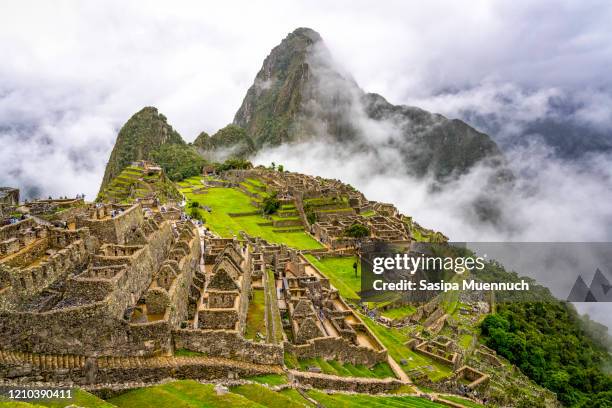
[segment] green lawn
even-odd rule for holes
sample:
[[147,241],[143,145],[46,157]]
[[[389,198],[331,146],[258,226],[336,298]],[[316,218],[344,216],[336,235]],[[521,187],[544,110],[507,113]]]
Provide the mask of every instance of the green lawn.
[[265,337],[266,333],[265,316],[265,294],[263,290],[259,289],[254,289],[252,292],[253,296],[249,304],[246,323],[245,338],[251,339],[255,339],[258,332]]
[[410,305],[407,305],[387,310],[380,313],[385,317],[392,319],[401,319],[412,314],[416,311],[415,307]]
[[[358,293],[361,289],[361,267],[360,263],[356,257],[331,257],[323,258],[319,261],[314,256],[307,254],[306,258],[326,276],[334,287],[337,288],[341,296],[348,299],[359,299]],[[353,265],[356,261],[358,265],[357,276],[355,276]]]
[[247,178],[246,181],[247,181],[251,184],[256,185],[254,186],[264,187],[266,186],[263,182],[257,179],[251,178]]
[[174,353],[175,356],[194,357],[203,356],[207,355],[205,353],[183,349],[176,349]]
[[303,408],[304,404],[300,403],[289,397],[278,393],[260,385],[254,384],[247,384],[231,388],[232,393],[234,393],[243,396],[256,404],[271,408]]
[[161,385],[137,389],[129,391],[107,401],[121,408],[146,408],[153,407],[184,408],[207,407],[260,407],[262,406],[243,396],[232,392],[222,395],[217,395],[212,384],[202,384],[196,381],[190,380],[182,380]]
[[240,183],[241,187],[242,186],[250,192],[258,196],[260,196],[259,197],[258,201],[268,196],[268,194],[264,191],[256,187],[252,184],[247,182]]
[[[452,369],[442,364],[436,362],[428,358],[409,349],[405,344],[410,338],[398,329],[384,327],[376,323],[366,316],[361,317],[368,328],[374,333],[387,349],[392,358],[399,362],[403,359],[407,360],[407,364],[401,367],[406,371],[414,369],[420,369],[433,381],[437,381],[446,377],[452,374]],[[425,366],[431,366],[433,370],[426,369]]]
[[358,408],[365,407],[395,407],[418,408],[437,408],[446,407],[444,405],[430,401],[426,399],[412,396],[400,396],[392,397],[374,396],[362,394],[355,394],[351,395],[343,394],[327,394],[323,392],[315,390],[311,390],[306,393],[314,399],[326,407]]
[[287,378],[285,375],[273,374],[265,374],[267,375],[262,375],[246,378],[249,380],[263,384],[274,385],[279,385],[287,383]]
[[258,211],[251,203],[251,198],[238,189],[230,188],[209,188],[206,194],[194,194],[186,189],[181,190],[188,200],[197,202],[202,206],[210,207],[212,212],[203,211],[206,225],[213,231],[223,237],[231,237],[240,231],[244,231],[251,235],[260,237],[274,243],[283,243],[298,249],[315,249],[322,248],[321,244],[303,231],[280,233],[274,232],[272,226],[262,226],[257,223],[271,222],[259,215],[235,217],[230,217],[227,213],[240,213]]
[[460,338],[459,344],[463,349],[467,349],[470,345],[473,337],[471,334],[462,334]]
[[315,366],[321,368],[322,373],[346,377],[386,378],[395,378],[393,371],[387,363],[379,363],[371,368],[369,368],[363,365],[355,365],[347,363],[343,364],[334,360],[327,360],[320,358],[303,359],[298,361],[299,366],[302,371],[307,371],[309,367]]
[[[270,323],[268,329],[268,335],[272,343],[277,344],[283,341],[283,330],[282,323],[278,306],[278,299],[276,294],[275,277],[272,270],[268,269],[265,273],[267,274],[265,289],[267,296],[266,309],[267,307]],[[275,326],[277,332],[273,332]]]
[[278,393],[279,394],[294,401],[295,402],[305,405],[307,407],[315,407],[315,405],[310,402],[303,397],[302,396],[297,390],[292,388],[288,388],[283,390]]
[[474,402],[461,397],[455,396],[448,396],[444,395],[439,398],[449,401],[457,403],[462,405],[467,408],[481,408],[485,406]]

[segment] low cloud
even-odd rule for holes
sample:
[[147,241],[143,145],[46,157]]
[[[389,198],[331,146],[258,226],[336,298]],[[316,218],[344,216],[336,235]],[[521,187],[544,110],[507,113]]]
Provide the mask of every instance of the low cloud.
[[256,157],[253,163],[267,165],[273,162],[283,164],[287,170],[342,180],[362,191],[371,200],[395,203],[404,214],[410,215],[424,226],[442,231],[455,241],[532,241],[553,242],[612,241],[612,208],[608,204],[612,199],[612,157],[605,155],[595,155],[579,163],[562,161],[545,146],[535,144],[507,152],[509,167],[517,177],[514,188],[490,192],[489,198],[498,203],[501,215],[499,224],[482,221],[473,213],[474,197],[482,193],[483,183],[493,170],[485,166],[477,166],[468,173],[441,189],[432,190],[433,180],[412,178],[403,172],[399,157],[392,152],[365,153],[349,150],[345,146],[320,142],[309,142],[263,150]]

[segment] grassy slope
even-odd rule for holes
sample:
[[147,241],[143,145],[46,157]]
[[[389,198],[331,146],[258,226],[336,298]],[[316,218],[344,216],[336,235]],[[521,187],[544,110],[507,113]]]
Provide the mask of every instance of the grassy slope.
[[[213,385],[200,383],[190,380],[182,380],[161,385],[134,390],[113,398],[108,401],[120,408],[163,407],[181,408],[210,407],[254,407],[291,408],[312,407],[311,403],[306,400],[294,389],[288,389],[281,392],[275,392],[263,386],[256,384],[250,384],[232,387],[229,393],[222,395],[217,395]],[[309,396],[328,407],[412,407],[437,408],[442,406],[424,399],[410,396],[385,397],[362,394],[334,394],[328,395],[319,391],[313,390],[308,392]]]
[[[326,276],[334,287],[337,288],[341,296],[348,299],[359,299],[358,293],[361,289],[361,273],[360,264],[355,257],[337,257],[323,258],[319,261],[313,255],[306,255],[306,258]],[[358,265],[358,273],[356,278],[352,264],[357,261]]]
[[302,359],[298,361],[299,367],[302,371],[307,371],[309,367],[315,366],[320,367],[323,373],[345,377],[387,378],[395,378],[393,371],[387,363],[380,363],[371,368],[361,365],[355,365],[347,363],[343,364],[333,360],[327,360],[320,358]]
[[238,217],[230,217],[228,213],[252,212],[258,209],[251,204],[251,198],[239,190],[230,188],[210,188],[206,194],[193,194],[188,188],[182,190],[188,200],[195,201],[202,206],[209,206],[212,210],[211,214],[205,211],[203,213],[207,226],[223,237],[230,237],[242,230],[252,235],[260,237],[275,243],[283,243],[299,249],[316,249],[322,247],[319,243],[303,231],[284,233],[274,232],[272,226],[261,226],[257,223],[264,223],[269,221],[258,215]]
[[231,388],[232,392],[243,396],[253,402],[269,408],[303,408],[304,404],[300,403],[289,397],[270,390],[269,388],[254,384],[247,384]]
[[382,312],[381,314],[385,317],[392,319],[400,319],[404,317],[408,316],[412,314],[416,311],[415,307],[410,305],[406,305],[404,306],[387,310]]
[[273,374],[267,374],[247,378],[250,380],[258,383],[272,385],[279,385],[287,383],[287,378],[285,375]]
[[456,396],[442,396],[443,399],[460,404],[466,407],[467,408],[480,408],[485,406],[466,399]]
[[[414,369],[420,369],[427,374],[429,378],[435,381],[439,380],[452,374],[451,368],[438,363],[409,349],[404,343],[409,340],[408,336],[398,329],[384,327],[374,322],[369,318],[365,316],[361,316],[364,322],[368,327],[378,338],[388,350],[389,354],[398,362],[405,358],[407,365],[401,367],[406,371]],[[425,366],[431,366],[433,370],[424,369]]]
[[228,393],[224,395],[217,395],[212,384],[201,384],[195,381],[189,380],[182,380],[161,385],[133,390],[108,400],[113,404],[121,408],[144,408],[153,407],[184,408],[207,407],[261,407],[262,405],[256,403],[238,394],[232,393]]
[[[213,385],[203,384],[189,380],[183,380],[162,385],[133,390],[114,398],[108,401],[122,408],[161,407],[184,408],[207,407],[253,407],[292,408],[312,407],[311,403],[306,400],[294,389],[288,389],[281,392],[275,392],[265,387],[255,384],[250,384],[232,387],[229,393],[224,395],[216,395]],[[328,395],[319,391],[313,390],[308,392],[309,396],[328,407],[412,407],[437,408],[443,406],[424,399],[410,396],[385,397],[362,394],[334,394]]]
[[39,407],[62,408],[72,404],[72,405],[90,408],[113,408],[114,405],[99,398],[94,395],[79,389],[73,389],[73,399],[58,399],[40,400],[32,403],[9,401],[0,400],[0,408],[15,408],[22,407],[26,408]]
[[446,406],[422,398],[410,396],[383,397],[360,394],[349,395],[345,394],[327,394],[315,390],[307,391],[308,395],[327,407],[359,408],[364,407],[391,407],[438,408]]
[[288,389],[286,389],[279,392],[278,394],[279,394],[294,401],[307,407],[315,407],[315,405],[310,402],[300,395],[298,391],[292,388]]

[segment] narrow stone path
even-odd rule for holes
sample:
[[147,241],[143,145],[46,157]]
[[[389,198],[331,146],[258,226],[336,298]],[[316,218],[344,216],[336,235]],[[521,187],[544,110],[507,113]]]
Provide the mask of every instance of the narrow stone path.
[[397,377],[404,382],[408,383],[412,383],[409,377],[408,376],[397,362],[388,354],[387,358],[388,362],[389,365]]

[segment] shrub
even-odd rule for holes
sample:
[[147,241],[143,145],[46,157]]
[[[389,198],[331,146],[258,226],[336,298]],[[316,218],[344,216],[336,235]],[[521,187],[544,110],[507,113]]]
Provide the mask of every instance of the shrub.
[[268,215],[274,213],[280,208],[281,204],[277,197],[276,193],[269,196],[264,199],[262,204],[263,213]]
[[344,235],[347,236],[355,238],[363,238],[367,237],[371,234],[370,233],[369,229],[365,226],[359,223],[354,223],[344,231]]

